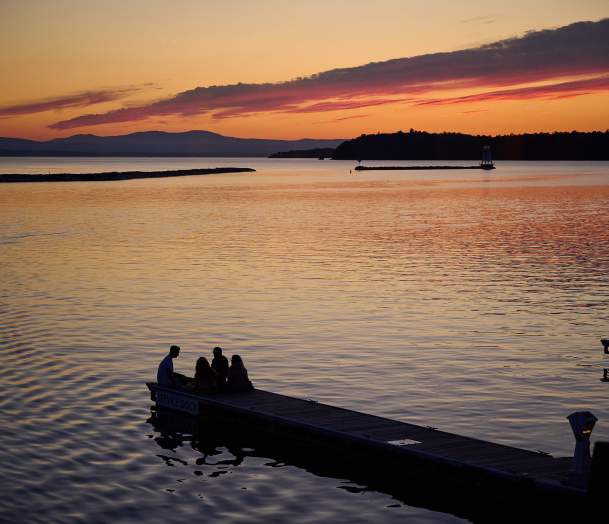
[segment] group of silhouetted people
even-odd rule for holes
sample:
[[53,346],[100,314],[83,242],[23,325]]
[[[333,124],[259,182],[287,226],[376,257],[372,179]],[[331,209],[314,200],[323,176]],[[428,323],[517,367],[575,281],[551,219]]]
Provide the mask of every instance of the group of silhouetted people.
[[211,365],[205,357],[199,357],[196,363],[194,379],[189,378],[173,371],[173,359],[179,357],[180,347],[175,345],[170,347],[170,352],[159,364],[157,375],[157,381],[159,385],[192,391],[205,394],[221,392],[240,392],[253,391],[254,387],[249,379],[247,371],[240,356],[236,354],[232,356],[230,366],[228,360],[222,353],[222,348],[216,346],[213,350],[213,357]]

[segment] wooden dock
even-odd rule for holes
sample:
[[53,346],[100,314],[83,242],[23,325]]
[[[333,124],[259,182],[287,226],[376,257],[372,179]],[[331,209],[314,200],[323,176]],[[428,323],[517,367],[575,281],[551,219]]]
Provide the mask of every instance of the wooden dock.
[[248,393],[222,393],[210,395],[196,395],[159,386],[155,383],[148,383],[152,398],[158,406],[198,416],[221,414],[231,416],[238,421],[256,422],[263,429],[283,433],[283,442],[287,434],[291,440],[314,438],[321,446],[332,446],[342,454],[359,459],[374,455],[374,462],[397,468],[412,478],[445,481],[450,478],[453,483],[462,487],[467,485],[481,493],[482,487],[503,493],[546,500],[555,507],[556,503],[572,505],[586,499],[586,490],[568,484],[567,480],[572,466],[572,458],[555,458],[547,454],[489,442],[412,424],[261,390]]

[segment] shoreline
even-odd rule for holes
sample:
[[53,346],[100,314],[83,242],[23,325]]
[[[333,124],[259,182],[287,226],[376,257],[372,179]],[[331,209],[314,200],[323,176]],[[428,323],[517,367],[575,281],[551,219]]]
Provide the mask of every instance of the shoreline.
[[219,174],[249,172],[255,172],[254,168],[247,168],[228,167],[224,168],[209,168],[178,170],[150,171],[98,172],[100,173],[65,173],[43,174],[0,174],[0,183],[41,182],[78,182],[101,181],[117,181],[139,179],[189,176],[200,175]]

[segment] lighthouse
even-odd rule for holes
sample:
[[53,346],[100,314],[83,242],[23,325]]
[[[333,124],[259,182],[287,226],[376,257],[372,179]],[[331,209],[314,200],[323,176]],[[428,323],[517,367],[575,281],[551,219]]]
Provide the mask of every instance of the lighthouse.
[[483,169],[489,170],[495,168],[492,158],[490,145],[484,145],[482,152],[482,160],[480,166]]

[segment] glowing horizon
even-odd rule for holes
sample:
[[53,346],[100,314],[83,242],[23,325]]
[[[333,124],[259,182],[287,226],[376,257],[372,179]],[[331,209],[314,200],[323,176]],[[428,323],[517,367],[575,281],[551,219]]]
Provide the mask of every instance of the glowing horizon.
[[[516,4],[510,8],[512,17],[496,18],[490,15],[465,16],[479,11],[481,2],[468,2],[457,19],[455,13],[445,13],[426,26],[432,34],[426,45],[436,47],[425,53],[420,46],[402,58],[381,59],[382,45],[373,57],[361,50],[360,66],[332,67],[282,80],[306,58],[305,72],[316,62],[329,66],[328,53],[314,52],[320,43],[310,42],[302,55],[294,56],[294,47],[305,45],[302,37],[281,49],[283,30],[269,40],[258,26],[253,29],[261,38],[249,40],[252,49],[264,42],[267,49],[274,49],[284,60],[261,67],[254,76],[242,63],[231,68],[231,59],[239,62],[245,47],[219,39],[217,29],[202,37],[211,46],[206,52],[227,53],[212,79],[206,66],[189,68],[167,82],[165,70],[150,70],[164,42],[152,43],[145,33],[119,36],[114,27],[108,46],[132,38],[135,43],[99,65],[98,70],[83,78],[79,66],[87,68],[92,51],[78,28],[50,43],[50,48],[62,47],[65,54],[55,53],[48,64],[57,70],[62,61],[72,61],[72,67],[65,67],[66,83],[55,77],[46,83],[37,81],[37,68],[44,68],[25,42],[0,61],[0,75],[15,77],[22,90],[4,86],[0,91],[0,135],[44,140],[86,133],[104,136],[151,130],[175,132],[202,129],[237,137],[280,138],[349,138],[363,133],[388,132],[412,128],[433,132],[446,131],[486,134],[607,129],[609,120],[609,18],[565,23],[573,14],[573,8],[560,1],[555,14],[564,25],[522,31]],[[0,8],[13,23],[2,39],[16,38],[19,26],[44,7],[35,1],[24,5]],[[483,37],[481,43],[466,46],[467,39],[438,52],[442,40],[434,25],[459,28],[466,37]],[[83,9],[71,2],[62,2],[73,8],[63,17],[53,16],[48,26],[65,30],[68,18],[83,16]],[[183,2],[179,7],[215,14],[220,19],[228,13],[209,3]],[[600,2],[584,2],[582,13],[609,16],[609,9]],[[146,69],[118,74],[117,58]],[[301,27],[293,19],[302,7],[281,10],[289,19],[288,27]],[[116,15],[120,5],[111,1],[107,10],[96,6],[97,14]],[[159,30],[159,13],[147,12],[149,29]],[[192,58],[191,48],[184,48],[181,39],[174,56]],[[387,13],[401,7],[397,1],[381,2]],[[187,19],[176,8],[170,16],[185,25]],[[87,51],[79,56],[77,39],[84,38]],[[247,12],[251,4],[234,0],[230,2]],[[195,82],[191,75],[201,69],[205,82]],[[500,23],[505,38],[491,39]],[[413,2],[410,10],[422,13],[423,3]],[[266,27],[260,13],[254,13],[252,20]],[[368,41],[383,40],[378,28]],[[389,45],[385,40],[388,57],[400,43]],[[345,45],[361,48],[352,35]],[[352,10],[371,13],[356,2]],[[132,2],[124,9],[129,13],[139,2]],[[91,26],[100,32],[103,19]],[[148,2],[148,6],[164,7],[164,3]],[[350,54],[352,62],[357,64],[357,56]],[[97,42],[97,32],[89,38]],[[437,9],[448,7],[443,1]]]

